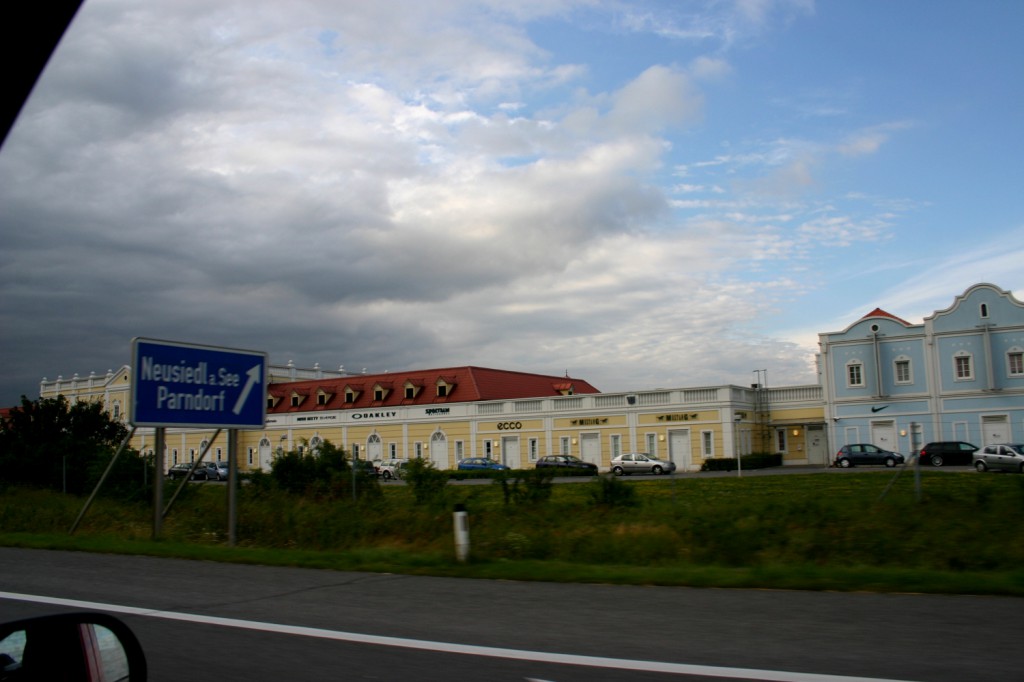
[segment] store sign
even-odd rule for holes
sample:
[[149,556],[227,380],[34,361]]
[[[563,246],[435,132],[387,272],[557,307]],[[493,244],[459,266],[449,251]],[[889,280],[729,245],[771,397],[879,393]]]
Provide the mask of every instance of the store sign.
[[660,415],[657,417],[658,421],[686,421],[697,420],[700,416],[697,414],[669,414],[665,415]]

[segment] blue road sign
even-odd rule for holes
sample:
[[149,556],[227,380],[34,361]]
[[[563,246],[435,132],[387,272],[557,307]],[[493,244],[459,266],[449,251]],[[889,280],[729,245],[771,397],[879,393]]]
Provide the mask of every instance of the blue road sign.
[[160,427],[261,428],[265,425],[266,405],[265,397],[267,358],[265,353],[149,339],[137,338],[132,341],[132,378],[129,420],[133,425]]

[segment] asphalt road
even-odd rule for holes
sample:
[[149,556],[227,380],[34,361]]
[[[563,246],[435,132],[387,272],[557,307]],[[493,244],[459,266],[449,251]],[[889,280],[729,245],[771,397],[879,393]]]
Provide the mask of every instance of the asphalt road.
[[249,680],[540,680],[563,682],[591,680],[746,679],[795,681],[869,679],[940,681],[1020,680],[1024,675],[1022,600],[1008,598],[637,587],[467,580],[236,565],[151,558],[0,548],[0,620],[86,608],[119,613],[139,636],[146,651],[152,680]]

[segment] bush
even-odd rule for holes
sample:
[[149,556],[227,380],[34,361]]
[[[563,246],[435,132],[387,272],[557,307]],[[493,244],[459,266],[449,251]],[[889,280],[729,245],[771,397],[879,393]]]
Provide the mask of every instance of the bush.
[[612,508],[617,507],[633,507],[639,505],[639,499],[635,487],[626,483],[612,473],[597,477],[591,485],[591,501],[594,505]]
[[[293,450],[282,454],[275,458],[272,465],[271,478],[279,488],[292,494],[331,499],[343,499],[352,495],[353,487],[353,472],[344,450],[325,440],[314,449]],[[356,472],[355,490],[358,497],[380,497],[380,489],[375,477]]]
[[446,488],[449,477],[448,472],[438,470],[430,461],[418,458],[409,460],[403,472],[403,478],[412,490],[415,503],[419,505],[446,506]]
[[553,480],[555,473],[554,469],[548,468],[520,470],[513,472],[506,470],[500,470],[495,478],[495,483],[501,486],[506,506],[513,503],[518,505],[527,504],[539,504],[547,501],[552,495]]
[[[742,456],[740,461],[743,469],[750,470],[781,466],[783,457],[782,454],[751,454]],[[703,471],[734,471],[737,467],[737,460],[734,458],[714,458],[704,460],[701,469]]]

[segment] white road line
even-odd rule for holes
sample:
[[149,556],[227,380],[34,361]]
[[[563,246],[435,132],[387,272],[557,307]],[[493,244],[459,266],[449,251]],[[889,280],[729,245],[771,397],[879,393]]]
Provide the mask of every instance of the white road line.
[[102,603],[6,592],[0,591],[0,599],[5,599],[155,618],[325,639],[356,643],[405,648],[409,649],[546,663],[682,675],[776,682],[907,682],[899,680],[711,666],[554,653],[400,638],[330,630],[158,610]]

